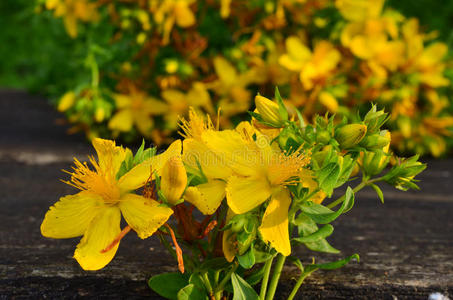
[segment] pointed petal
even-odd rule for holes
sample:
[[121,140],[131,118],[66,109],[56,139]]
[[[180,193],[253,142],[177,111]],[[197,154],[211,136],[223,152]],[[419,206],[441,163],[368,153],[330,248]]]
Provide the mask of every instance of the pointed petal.
[[131,110],[127,109],[125,109],[117,112],[110,120],[108,124],[109,129],[113,130],[117,130],[122,132],[126,132],[131,130],[133,123],[133,119]]
[[188,187],[184,195],[184,200],[194,205],[205,215],[210,215],[214,213],[220,205],[225,196],[225,191],[226,183],[222,181],[218,180],[214,180],[207,183],[194,186]]
[[112,170],[112,174],[116,175],[120,167],[126,156],[127,150],[122,147],[116,145],[114,141],[99,138],[95,138],[92,142],[93,146],[97,152],[99,164],[102,170]]
[[186,165],[195,170],[199,170],[199,166],[201,167],[202,171],[207,178],[212,179],[226,179],[232,175],[232,170],[226,166],[225,161],[213,151],[208,148],[205,144],[197,140],[191,138],[183,140],[183,160]]
[[246,141],[241,134],[233,130],[225,130],[221,131],[207,130],[202,135],[202,140],[207,146],[213,152],[222,159],[224,163],[237,173],[243,176],[249,176],[257,174],[262,163],[260,159],[260,153],[254,141]]
[[175,140],[169,147],[166,151],[147,160],[138,165],[133,168],[119,179],[119,186],[122,191],[129,191],[134,190],[143,186],[151,174],[151,167],[153,172],[157,171],[158,175],[169,158],[182,154],[181,153],[181,148],[182,148],[180,140]]
[[90,223],[99,211],[102,204],[101,196],[84,191],[74,195],[68,195],[62,198],[52,206],[46,214],[41,226],[41,234],[46,237],[59,239],[62,238],[71,238],[83,235],[86,231]]
[[229,206],[236,214],[240,214],[245,213],[251,210],[259,205],[268,199],[271,195],[271,187],[265,179],[259,178],[245,178],[239,177],[232,175],[228,180],[226,190],[227,201]]
[[75,250],[74,257],[84,270],[99,270],[109,263],[113,258],[118,248],[119,243],[105,253],[101,253],[101,251],[109,246],[119,234],[121,230],[120,226],[121,216],[120,210],[115,206],[113,207],[106,207],[99,212],[94,218],[90,224],[86,232]]
[[276,249],[280,253],[286,256],[290,255],[291,250],[288,227],[288,212],[291,201],[290,194],[286,189],[282,189],[273,195],[263,217],[262,223],[259,229],[264,241],[270,243],[272,247]]
[[127,222],[137,233],[140,238],[144,239],[150,236],[167,221],[173,212],[173,210],[167,207],[161,206],[157,201],[145,198],[135,194],[126,194],[121,198],[119,206],[124,217]]

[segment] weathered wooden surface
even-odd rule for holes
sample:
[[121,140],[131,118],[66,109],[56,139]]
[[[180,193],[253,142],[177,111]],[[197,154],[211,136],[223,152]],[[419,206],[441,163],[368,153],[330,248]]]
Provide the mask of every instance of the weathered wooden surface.
[[[146,287],[148,276],[169,270],[175,270],[175,263],[161,248],[157,239],[152,238],[142,241],[131,233],[122,241],[118,253],[112,263],[99,272],[83,272],[71,257],[78,239],[62,240],[50,240],[40,236],[39,227],[46,210],[62,195],[73,193],[73,189],[58,181],[65,176],[59,169],[68,169],[71,164],[72,156],[83,157],[92,151],[82,136],[66,136],[64,127],[55,125],[55,120],[61,116],[56,113],[39,98],[15,91],[1,91],[0,96],[0,299],[97,297],[104,298],[160,298]],[[298,299],[427,299],[430,292],[438,292],[453,298],[453,159],[438,161],[428,161],[429,167],[420,177],[422,191],[402,193],[385,187],[386,203],[382,205],[370,189],[357,194],[355,208],[335,222],[335,232],[329,240],[336,247],[343,251],[343,256],[358,253],[361,257],[361,263],[351,263],[340,270],[315,273],[300,290]],[[296,270],[290,267],[285,270],[283,284],[277,293],[281,299],[288,294],[293,283],[291,279]],[[301,248],[295,249],[304,262],[310,262],[312,254]],[[330,255],[321,257],[321,260],[341,258]]]

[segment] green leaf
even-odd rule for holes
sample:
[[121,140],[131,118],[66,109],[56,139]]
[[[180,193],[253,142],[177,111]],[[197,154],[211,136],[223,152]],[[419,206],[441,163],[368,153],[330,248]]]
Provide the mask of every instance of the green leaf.
[[309,267],[311,268],[315,267],[317,269],[332,270],[337,269],[342,267],[348,263],[353,259],[355,259],[359,262],[360,259],[358,254],[354,254],[350,256],[341,260],[334,262],[327,263],[321,264],[314,264],[307,266],[307,270]]
[[384,196],[382,190],[375,184],[371,184],[371,187],[374,189],[378,196],[381,202],[384,203]]
[[231,276],[231,280],[234,292],[233,296],[233,300],[259,300],[259,296],[258,295],[252,287],[241,277],[235,273],[234,272]]
[[324,206],[310,201],[302,204],[301,206],[301,210],[318,224],[326,224],[330,223],[340,216],[344,212],[346,212],[351,209],[354,203],[354,195],[352,189],[348,187],[345,195],[345,199],[342,203],[341,207],[335,212]]
[[194,284],[189,284],[180,290],[177,295],[177,299],[180,300],[204,300],[208,299],[207,295],[201,291],[197,288],[196,288]]
[[246,269],[250,269],[255,263],[255,259],[253,247],[254,246],[250,247],[248,251],[246,251],[243,255],[239,256],[237,256],[239,264],[244,268]]
[[301,272],[304,272],[304,268],[301,261],[296,257],[292,256],[288,256],[287,259],[293,263],[296,267],[298,267]]
[[309,249],[313,251],[321,252],[326,253],[331,253],[335,254],[340,253],[340,250],[337,249],[331,246],[326,239],[320,239],[319,241],[313,242],[304,243],[305,246]]
[[339,177],[341,168],[340,167],[337,163],[333,162],[328,164],[323,168],[319,171],[317,172],[318,178],[319,187],[326,192],[326,194],[330,197],[337,182]]
[[200,267],[200,269],[204,270],[211,269],[213,270],[220,269],[224,268],[230,265],[228,261],[223,257],[217,257],[215,258],[209,259],[204,261]]
[[134,158],[133,163],[135,165],[142,161],[142,156],[144,151],[145,145],[145,141],[146,140],[142,139],[142,143],[138,150],[137,151]]
[[334,229],[332,225],[328,224],[321,228],[317,231],[309,235],[301,237],[293,238],[295,241],[303,243],[311,242],[315,242],[321,239],[325,238],[329,236],[333,233]]
[[150,278],[148,282],[149,287],[154,291],[161,296],[171,300],[178,300],[178,292],[188,284],[187,276],[182,274],[178,272],[172,273],[167,273],[156,275]]
[[275,97],[279,107],[279,114],[282,119],[282,120],[287,121],[289,116],[285,106],[283,102],[283,100],[279,92],[279,90],[277,86],[275,89]]

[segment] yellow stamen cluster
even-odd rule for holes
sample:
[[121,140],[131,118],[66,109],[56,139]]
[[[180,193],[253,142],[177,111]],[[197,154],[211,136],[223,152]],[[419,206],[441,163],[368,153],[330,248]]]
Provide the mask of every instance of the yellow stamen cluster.
[[206,120],[202,116],[197,114],[193,108],[190,108],[189,115],[189,119],[180,118],[180,123],[179,125],[182,131],[179,131],[179,134],[185,138],[192,138],[200,140],[202,133],[208,130],[213,130],[214,128],[213,124],[208,114]]
[[272,186],[285,185],[295,184],[299,181],[295,180],[290,180],[299,175],[302,168],[310,163],[310,157],[309,153],[303,153],[296,151],[290,154],[282,153],[277,155],[273,155],[269,164],[267,168],[268,179]]
[[71,177],[70,181],[62,181],[67,184],[81,190],[91,191],[95,194],[101,195],[106,204],[113,204],[117,203],[120,197],[120,192],[116,182],[115,175],[112,168],[108,168],[102,169],[92,156],[89,158],[91,165],[95,168],[92,171],[86,162],[83,163],[76,159],[74,159],[74,163],[73,172],[64,171],[72,176]]

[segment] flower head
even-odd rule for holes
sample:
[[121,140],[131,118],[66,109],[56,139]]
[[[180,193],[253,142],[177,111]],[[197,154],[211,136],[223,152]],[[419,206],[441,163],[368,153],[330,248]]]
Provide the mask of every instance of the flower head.
[[119,178],[117,176],[121,166],[129,150],[115,145],[111,140],[93,139],[93,145],[97,152],[98,160],[90,157],[91,168],[87,163],[81,163],[76,158],[71,178],[67,183],[81,190],[78,194],[63,197],[53,206],[48,211],[41,225],[41,232],[43,236],[53,238],[70,238],[84,235],[75,251],[74,257],[84,270],[94,270],[101,269],[112,260],[117,250],[119,242],[109,247],[121,233],[120,223],[122,215],[133,230],[143,239],[149,237],[161,226],[166,222],[173,212],[170,208],[161,205],[156,200],[143,197],[131,192],[144,185],[150,174],[150,165],[156,172],[161,172],[163,165],[172,157],[181,153],[181,141],[175,141],[166,152],[151,158],[136,166]]

